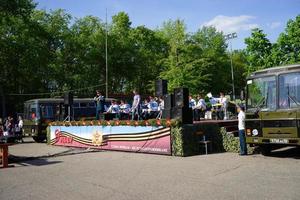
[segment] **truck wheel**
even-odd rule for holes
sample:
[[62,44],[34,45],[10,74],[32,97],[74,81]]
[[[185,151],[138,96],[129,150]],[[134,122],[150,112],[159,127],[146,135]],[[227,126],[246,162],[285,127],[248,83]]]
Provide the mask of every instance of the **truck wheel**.
[[271,153],[272,148],[271,145],[262,145],[258,146],[260,147],[261,154],[265,156],[269,156]]
[[33,138],[35,142],[40,143],[41,143],[45,141],[46,137],[42,136],[35,136],[31,137]]

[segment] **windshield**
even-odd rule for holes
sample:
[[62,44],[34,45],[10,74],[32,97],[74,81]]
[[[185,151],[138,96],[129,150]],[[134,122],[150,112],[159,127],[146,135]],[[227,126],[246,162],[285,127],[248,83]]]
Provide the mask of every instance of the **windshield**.
[[271,110],[275,110],[276,108],[276,80],[275,76],[270,76],[272,77],[267,77],[259,78],[247,81],[248,96],[247,103],[247,109],[251,111],[260,110],[264,111]]
[[40,104],[40,108],[41,116],[43,119],[53,119],[54,117],[54,115],[53,110],[57,108],[52,104]]
[[300,97],[300,74],[298,71],[297,73],[283,74],[279,76],[279,108],[281,109],[285,109],[299,107]]
[[40,115],[37,108],[38,108],[38,104],[34,102],[32,103],[25,103],[24,108],[24,119],[32,120],[36,120],[40,118]]

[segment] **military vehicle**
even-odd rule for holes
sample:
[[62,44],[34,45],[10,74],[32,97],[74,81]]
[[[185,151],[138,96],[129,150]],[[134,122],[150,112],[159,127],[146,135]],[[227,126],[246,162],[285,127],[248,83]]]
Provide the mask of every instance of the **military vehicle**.
[[269,68],[252,73],[247,79],[246,110],[246,119],[245,123],[246,127],[246,143],[253,145],[257,145],[260,147],[262,154],[267,155],[273,150],[285,146],[300,146],[300,64],[292,65]]
[[[24,128],[23,136],[32,136],[36,142],[43,142],[46,138],[46,129],[49,123],[53,121],[61,121],[65,120],[68,112],[67,106],[64,105],[64,98],[42,98],[40,99],[35,99],[29,100],[24,103],[24,117],[23,119],[24,123],[23,130]],[[74,98],[73,103],[71,107],[70,114],[71,114],[70,118],[73,120],[88,119],[95,119],[96,113],[96,104],[92,98]],[[109,107],[111,100],[116,100],[111,98],[105,98],[105,107]]]

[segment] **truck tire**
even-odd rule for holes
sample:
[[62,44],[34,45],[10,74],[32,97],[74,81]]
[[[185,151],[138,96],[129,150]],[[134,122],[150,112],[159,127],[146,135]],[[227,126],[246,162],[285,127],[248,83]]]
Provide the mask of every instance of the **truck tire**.
[[46,138],[45,136],[34,136],[32,137],[35,142],[40,143],[44,142]]
[[260,145],[259,148],[260,146],[260,151],[262,155],[267,156],[269,156],[270,155],[272,150],[272,146],[270,145]]

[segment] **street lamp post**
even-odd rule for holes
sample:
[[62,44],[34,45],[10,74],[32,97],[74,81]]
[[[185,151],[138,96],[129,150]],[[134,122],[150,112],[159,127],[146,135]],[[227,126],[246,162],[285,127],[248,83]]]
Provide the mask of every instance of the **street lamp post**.
[[106,16],[105,31],[105,59],[106,65],[105,63],[106,68],[106,72],[105,81],[106,79],[105,88],[106,88],[105,93],[105,97],[108,98],[108,54],[107,56],[108,52],[107,46],[108,44],[108,40],[107,42],[108,38],[107,39],[108,35],[107,20],[107,8],[106,11]]
[[230,52],[231,68],[232,84],[233,100],[235,100],[235,93],[234,78],[233,66],[232,53],[232,44],[231,40],[235,38],[237,38],[237,33],[233,32],[235,33],[232,33],[225,35],[225,40],[229,40],[230,42]]

